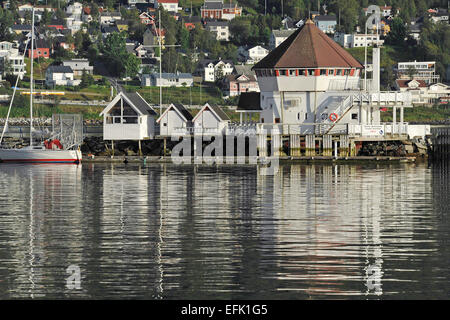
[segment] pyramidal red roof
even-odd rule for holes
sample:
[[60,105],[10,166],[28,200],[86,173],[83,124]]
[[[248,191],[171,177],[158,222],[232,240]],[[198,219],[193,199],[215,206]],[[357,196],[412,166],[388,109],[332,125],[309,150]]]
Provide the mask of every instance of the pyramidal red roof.
[[331,39],[318,28],[314,24],[311,20],[307,20],[303,26],[296,31],[252,68],[258,69],[259,68],[302,68],[333,67],[356,68],[363,68],[362,64],[358,62],[355,58],[338,44]]

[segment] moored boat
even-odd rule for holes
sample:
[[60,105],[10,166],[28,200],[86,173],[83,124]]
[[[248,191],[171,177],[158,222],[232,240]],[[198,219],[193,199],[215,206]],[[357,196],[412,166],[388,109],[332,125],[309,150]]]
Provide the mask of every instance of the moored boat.
[[[28,147],[20,148],[0,148],[0,163],[12,162],[25,163],[73,163],[77,164],[81,162],[82,155],[77,145],[72,145],[66,149],[64,147],[57,138],[44,141],[44,143],[37,145],[33,145],[33,88],[34,84],[33,79],[33,68],[31,68],[30,77],[30,144]],[[3,139],[8,126],[8,122],[13,100],[17,89],[17,81],[16,81],[5,125],[0,138],[0,146]],[[32,20],[31,45],[31,57],[34,57],[33,49],[34,51],[34,9],[33,7]],[[25,47],[24,56],[26,52],[27,47]],[[19,72],[18,79],[19,79],[20,74]]]

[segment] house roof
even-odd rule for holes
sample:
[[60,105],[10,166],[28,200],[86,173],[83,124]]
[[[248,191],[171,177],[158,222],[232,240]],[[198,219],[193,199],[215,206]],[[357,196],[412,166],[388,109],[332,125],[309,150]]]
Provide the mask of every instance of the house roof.
[[210,20],[211,21],[207,21],[206,24],[207,28],[209,26],[216,26],[227,27],[228,25],[228,21],[224,21]]
[[[230,81],[237,81],[242,83],[243,82],[254,82],[256,81],[256,77],[253,75],[247,75],[229,74],[231,75],[226,75],[226,77],[224,77]],[[240,77],[244,77],[243,76],[247,78],[245,79],[239,79]]]
[[293,33],[296,31],[294,30],[273,30],[272,32],[275,37],[288,37]]
[[161,118],[172,108],[176,110],[186,121],[191,121],[193,118],[192,114],[185,108],[182,104],[172,103],[159,118],[158,120],[157,118],[157,122],[160,122]]
[[[161,77],[161,78],[168,79],[192,79],[192,74],[188,73],[161,73]],[[150,75],[152,76],[150,77],[159,78],[160,76],[160,74],[159,73],[155,73]]]
[[31,25],[22,25],[14,24],[16,25],[12,25],[11,28],[13,30],[18,30],[31,31],[32,29]]
[[211,105],[207,103],[203,107],[197,114],[194,118],[193,121],[194,121],[198,118],[200,114],[206,110],[207,108],[213,112],[220,120],[225,121],[229,121],[230,119],[228,116],[219,106],[215,105]]
[[362,64],[359,62],[349,53],[324,33],[309,19],[302,27],[296,30],[283,42],[253,67],[254,69],[265,68],[303,68],[326,67],[363,68]]
[[223,8],[223,4],[220,2],[205,2],[202,8],[200,9],[211,10],[221,10]]
[[238,104],[237,111],[261,111],[260,98],[260,93],[258,92],[248,92],[244,93],[241,93]]
[[59,65],[61,66],[49,66],[47,69],[48,72],[55,73],[73,73],[73,71],[71,67],[69,66],[65,66]]
[[419,80],[413,79],[415,80],[396,80],[398,87],[403,88],[407,88],[409,87],[408,84],[413,81],[415,81],[419,83],[419,87],[427,87],[427,85],[424,80]]
[[201,22],[201,18],[198,16],[186,16],[182,17],[182,19],[183,23],[199,23]]
[[236,65],[234,66],[235,70],[235,73],[238,75],[242,75],[242,74],[247,76],[254,75],[255,75],[255,71],[253,69],[252,71],[252,66],[248,65]]
[[183,115],[185,119],[189,121],[193,119],[193,117],[191,113],[181,104],[173,104],[174,107]]
[[316,21],[332,21],[336,22],[336,16],[330,15],[319,15],[321,16],[317,16],[313,19]]
[[34,44],[35,48],[50,48],[50,44],[49,46],[48,42],[43,39],[37,39]]
[[101,29],[102,33],[111,33],[115,32],[119,33],[120,32],[118,28],[116,27],[118,26],[102,26]]
[[158,115],[155,111],[137,92],[133,93],[129,92],[123,92],[123,91],[119,93],[121,94],[133,104],[133,106],[143,114],[152,115]]
[[233,61],[231,60],[220,60],[204,59],[205,60],[201,60],[198,65],[200,67],[205,67],[209,64],[211,63],[215,66],[220,62],[226,63],[230,63],[228,64],[233,65]]

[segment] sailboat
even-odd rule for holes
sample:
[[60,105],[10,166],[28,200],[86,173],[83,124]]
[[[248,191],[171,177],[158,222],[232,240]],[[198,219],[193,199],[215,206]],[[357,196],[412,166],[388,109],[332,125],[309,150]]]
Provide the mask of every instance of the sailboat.
[[[48,140],[41,144],[37,145],[33,145],[33,88],[34,84],[33,79],[34,40],[34,9],[33,7],[32,16],[31,49],[30,95],[30,144],[28,147],[20,148],[0,148],[0,163],[12,162],[27,163],[72,163],[76,164],[81,163],[82,155],[77,145],[72,147],[65,149],[58,139]],[[16,92],[18,79],[20,75],[19,72],[10,104],[7,117],[0,140],[0,146],[8,126],[8,122],[13,100]],[[24,57],[28,48],[25,46]]]

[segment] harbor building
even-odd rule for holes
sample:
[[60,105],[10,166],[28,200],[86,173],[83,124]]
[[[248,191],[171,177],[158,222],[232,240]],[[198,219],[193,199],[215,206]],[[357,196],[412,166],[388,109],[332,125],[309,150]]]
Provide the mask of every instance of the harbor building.
[[[284,142],[282,140],[288,138],[292,156],[296,155],[302,140],[306,145],[306,149],[315,149],[317,140],[324,149],[337,152],[338,145],[346,152],[352,147],[348,141],[375,140],[397,140],[417,136],[424,136],[430,128],[425,126],[410,126],[404,122],[404,108],[412,107],[410,92],[380,91],[380,47],[374,46],[373,53],[372,78],[369,83],[366,75],[362,78],[364,66],[314,25],[310,19],[298,29],[263,59],[253,67],[256,73],[260,89],[259,113],[260,117],[256,130],[260,136],[260,156],[265,154],[267,134],[271,135],[271,147],[274,155],[278,155]],[[382,123],[380,117],[380,108],[392,107],[393,123]],[[237,111],[243,113],[246,120],[246,105],[240,103]],[[254,99],[249,113],[255,113]],[[399,121],[396,117],[400,109]]]

